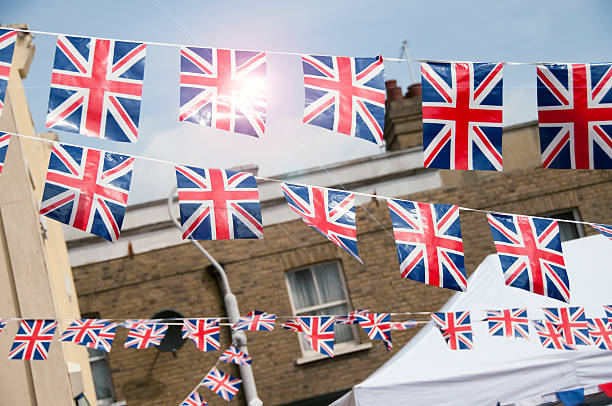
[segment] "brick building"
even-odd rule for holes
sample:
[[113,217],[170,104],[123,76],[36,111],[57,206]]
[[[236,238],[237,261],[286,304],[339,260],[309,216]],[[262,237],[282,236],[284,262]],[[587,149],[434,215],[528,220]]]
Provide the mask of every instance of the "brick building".
[[[202,244],[224,266],[243,314],[254,308],[283,315],[341,313],[354,308],[396,312],[437,310],[454,292],[400,278],[386,202],[357,198],[357,226],[359,250],[363,265],[302,223],[286,206],[277,182],[260,182],[265,240],[209,241]],[[433,170],[422,168],[420,86],[412,86],[405,96],[392,80],[387,83],[386,153],[329,166],[326,171],[318,168],[278,176],[297,182],[352,190],[425,202],[450,203],[473,208],[612,223],[612,172],[602,171],[541,169],[536,122],[504,128],[504,173]],[[189,243],[184,243],[167,214],[165,200],[129,207],[120,241],[113,245],[68,229],[67,240],[82,314],[111,318],[149,318],[159,311],[171,309],[187,317],[221,316],[226,314],[216,281],[205,258]],[[360,329],[347,327],[337,331],[337,356],[331,360],[313,353],[295,334],[278,327],[272,332],[248,332],[248,344],[259,396],[266,405],[321,405],[329,403],[384,363],[415,334],[417,329],[393,333],[394,349],[390,354],[379,341],[370,342]],[[189,342],[173,355],[156,349],[140,350],[122,349],[126,331],[121,328],[108,359],[94,358],[99,364],[96,382],[107,390],[108,400],[126,400],[128,405],[178,405],[214,364],[220,352],[201,353]],[[471,273],[494,248],[484,213],[463,211],[461,217],[467,273]],[[569,239],[594,233],[592,229],[562,222],[562,238]],[[200,391],[211,406],[225,402],[204,388]],[[228,327],[222,329],[221,348],[230,344]],[[242,391],[234,403],[245,404]]]

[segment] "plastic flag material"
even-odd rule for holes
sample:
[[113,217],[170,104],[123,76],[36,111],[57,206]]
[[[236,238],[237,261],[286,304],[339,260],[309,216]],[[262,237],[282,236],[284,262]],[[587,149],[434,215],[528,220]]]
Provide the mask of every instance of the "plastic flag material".
[[102,330],[110,324],[115,324],[108,321],[109,320],[89,319],[75,319],[64,331],[58,341],[71,342],[88,347],[95,346],[98,341],[98,336]]
[[199,350],[204,352],[209,351],[220,350],[220,334],[219,319],[212,318],[214,319],[198,318],[200,319],[185,319],[183,322],[182,333],[183,331],[183,338],[187,338],[191,339]]
[[533,324],[540,339],[540,341],[543,347],[548,349],[567,350],[576,350],[576,347],[567,343],[561,333],[560,329],[548,320],[544,320],[543,322],[536,321],[532,321]]
[[314,351],[330,357],[334,357],[334,317],[328,316],[311,316],[307,317],[297,317],[297,320],[306,339],[306,340]]
[[416,321],[412,320],[406,320],[408,321],[395,322],[391,322],[390,324],[390,328],[391,330],[402,331],[407,330],[418,325]]
[[124,321],[124,322],[120,324],[123,327],[127,329],[146,329],[151,327],[155,325],[159,320],[160,319],[129,319]]
[[470,314],[469,310],[464,312],[434,313],[431,314],[431,318],[434,323],[439,329],[444,339],[452,350],[456,350],[473,349],[473,335],[470,320]]
[[548,321],[552,322],[561,332],[565,341],[570,345],[592,345],[589,335],[589,331],[586,316],[583,307],[567,307],[565,308],[543,308],[544,315]]
[[606,316],[611,323],[612,321],[612,305],[604,305],[603,307],[606,314]]
[[255,178],[249,173],[218,169],[204,169],[186,166],[175,166],[176,172],[183,239],[191,238],[199,240],[246,239],[256,239],[263,238],[263,230],[258,190]]
[[599,387],[607,396],[612,397],[612,382],[608,382],[610,383],[600,384]]
[[517,215],[506,215],[489,213],[488,219],[493,238],[504,275],[506,285],[529,291],[533,293],[550,297],[569,303],[570,295],[570,285],[564,261],[558,225],[557,221]]
[[345,315],[336,316],[335,323],[343,325],[348,324],[359,324],[359,320],[358,317],[361,316],[366,316],[366,318],[369,311],[370,310],[354,310]]
[[303,186],[284,182],[281,186],[288,204],[291,209],[300,216],[306,224],[322,234],[361,262],[358,253],[355,214],[355,195],[351,193],[310,186]]
[[180,100],[180,121],[187,121],[206,126],[262,138],[265,131],[267,94],[266,73],[266,53],[261,52],[208,48],[182,47],[181,52]]
[[594,345],[604,350],[612,350],[612,323],[607,319],[598,318],[588,319],[588,325],[589,335]]
[[203,380],[201,385],[206,387],[225,400],[229,402],[236,395],[240,388],[242,381],[227,374],[214,367],[213,367]]
[[527,317],[527,309],[523,308],[513,308],[515,309],[493,310],[488,310],[486,320],[488,323],[488,328],[490,336],[500,336],[508,338],[529,340],[529,320]]
[[556,394],[558,398],[563,404],[565,406],[578,406],[584,404],[585,397],[584,388],[575,389],[566,391],[558,392]]
[[606,63],[596,64],[545,64],[537,66],[537,96],[540,142],[543,167],[561,169],[612,169],[612,128],[609,124],[612,120],[612,64]]
[[[8,147],[10,142],[11,135],[3,132],[0,132],[0,174],[1,174],[4,166],[5,158],[6,160],[6,155],[8,151]],[[1,53],[1,48],[0,51]]]
[[252,358],[247,354],[237,348],[237,347],[231,346],[227,348],[219,358],[219,361],[229,363],[233,363],[239,365],[250,365],[252,362]]
[[88,344],[86,347],[102,351],[110,352],[115,336],[117,325],[117,323],[109,323],[97,333],[95,341]]
[[462,238],[458,206],[439,204],[430,204],[388,199],[388,205],[391,217],[399,262],[402,277],[435,286],[461,291],[465,291],[467,282],[465,270]]
[[390,313],[369,313],[366,315],[357,316],[359,324],[367,334],[370,339],[378,339],[383,340],[388,351],[392,350],[391,330]]
[[2,115],[10,74],[13,55],[15,47],[15,43],[18,35],[17,31],[4,29],[0,29],[0,116]]
[[612,226],[608,225],[600,224],[593,224],[592,227],[606,237],[612,240]]
[[503,92],[502,63],[454,63],[421,63],[424,166],[431,168],[473,170],[502,170],[502,118]]
[[298,332],[302,332],[302,328],[300,324],[298,323],[297,318],[292,318],[281,325],[283,328],[288,330]]
[[207,402],[202,400],[202,399],[196,387],[196,389],[192,392],[190,394],[179,406],[207,406]]
[[58,323],[56,320],[28,319],[23,319],[20,323],[18,331],[15,337],[11,348],[8,355],[8,359],[29,360],[46,360],[47,358],[51,342]]
[[78,229],[96,235],[113,242],[118,239],[125,214],[134,163],[133,157],[90,149],[54,143],[52,148],[40,210],[41,214]]
[[137,138],[145,63],[146,45],[142,43],[64,36],[58,36],[53,69],[46,127],[78,133],[92,137],[108,139],[123,142],[136,142]]
[[164,324],[159,324],[148,327],[143,327],[130,330],[123,348],[132,348],[143,349],[155,346],[159,346],[161,342],[164,338],[168,329],[168,325]]
[[383,146],[383,138],[385,111],[385,100],[384,69],[382,56],[371,58],[362,58],[304,55],[302,59],[305,93],[305,102],[303,122],[336,132],[365,140]]
[[239,319],[232,327],[233,330],[254,330],[273,331],[276,319],[276,316],[277,315],[255,310],[250,312],[245,316],[240,317]]

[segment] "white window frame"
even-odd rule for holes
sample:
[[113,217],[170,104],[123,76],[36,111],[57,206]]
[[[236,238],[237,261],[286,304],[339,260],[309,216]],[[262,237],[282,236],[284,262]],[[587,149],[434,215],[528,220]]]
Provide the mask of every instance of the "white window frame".
[[[115,394],[114,383],[111,386],[111,397],[102,399],[97,399],[96,406],[108,406],[115,405]],[[101,354],[96,356],[92,356],[88,354],[89,356],[89,362],[90,366],[95,362],[104,361],[107,365],[110,374],[110,365],[108,357],[108,353],[101,350],[97,350],[104,352]],[[111,384],[112,382],[112,373],[111,376]],[[95,387],[95,381],[94,384]]]
[[[551,212],[546,213],[542,216],[553,218],[556,215],[567,213],[571,213],[573,218],[572,220],[581,221],[581,218],[579,214],[578,209],[574,207],[575,208],[569,208],[560,210],[556,210]],[[582,238],[586,236],[583,224],[579,223],[574,223],[576,227],[578,234],[578,238]],[[563,221],[562,219],[557,221]]]
[[[310,265],[290,270],[285,273],[285,280],[293,315],[298,316],[311,312],[345,304],[347,305],[347,311],[350,312],[352,308],[344,275],[344,273],[339,260],[331,260]],[[315,291],[318,303],[322,301],[317,279],[314,272],[314,268],[320,265],[329,263],[335,263],[335,268],[341,277],[339,277],[344,295],[344,300],[339,300],[309,307],[297,309],[294,300],[288,275],[292,273],[306,270],[310,271],[313,281]],[[352,325],[353,340],[334,345],[334,352],[337,354],[352,352],[358,350],[370,348],[371,344],[365,345],[360,345],[359,336],[356,325]],[[297,360],[298,364],[326,357],[311,349],[310,346],[305,345],[305,340],[301,338],[302,333],[298,333],[298,340],[302,354],[304,358]]]

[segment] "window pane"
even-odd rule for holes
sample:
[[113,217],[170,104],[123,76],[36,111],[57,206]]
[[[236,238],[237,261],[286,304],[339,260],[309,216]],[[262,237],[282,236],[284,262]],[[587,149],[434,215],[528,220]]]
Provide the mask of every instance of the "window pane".
[[[580,232],[578,228],[583,226],[579,224],[563,222],[558,222],[560,234],[561,242],[572,240],[580,237]],[[574,214],[574,211],[570,210],[570,211],[548,215],[550,217],[562,220],[578,220]]]
[[110,372],[109,367],[107,362],[104,358],[103,360],[95,361],[91,363],[91,369],[92,371],[97,400],[112,398],[113,397],[112,388],[112,384]]
[[314,268],[314,271],[322,301],[322,304],[339,300],[344,300],[345,298],[344,292],[338,269],[337,263],[333,262],[329,262],[324,264],[319,265]]
[[291,291],[291,295],[297,312],[300,309],[316,305],[317,302],[315,289],[310,270],[306,269],[307,270],[302,270],[288,273],[287,275]]

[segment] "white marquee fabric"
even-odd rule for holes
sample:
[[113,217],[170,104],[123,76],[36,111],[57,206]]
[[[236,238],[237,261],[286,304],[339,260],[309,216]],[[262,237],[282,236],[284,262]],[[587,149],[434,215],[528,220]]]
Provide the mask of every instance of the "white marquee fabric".
[[[530,341],[522,341],[489,336],[486,322],[473,323],[474,335],[474,350],[451,351],[436,328],[429,323],[393,357],[369,377],[332,405],[338,406],[413,405],[487,405],[519,403],[525,404],[555,392],[592,386],[612,381],[612,351],[605,351],[592,347],[582,347],[577,351],[549,350],[542,348],[534,328],[530,324]],[[570,280],[571,305],[584,307],[587,317],[606,317],[601,305],[612,304],[612,242],[601,235],[597,235],[563,243],[564,256]],[[484,318],[484,310],[523,307],[527,307],[529,319],[543,319],[541,307],[563,307],[565,303],[505,286],[497,255],[490,255],[480,265],[469,279],[467,292],[455,294],[440,311],[455,311],[470,310],[472,321]]]

